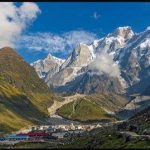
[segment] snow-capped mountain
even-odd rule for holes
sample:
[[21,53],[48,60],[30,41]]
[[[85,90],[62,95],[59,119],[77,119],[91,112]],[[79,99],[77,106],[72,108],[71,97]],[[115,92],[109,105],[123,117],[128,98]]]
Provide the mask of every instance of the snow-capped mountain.
[[96,52],[99,52],[103,50],[107,52],[108,52],[113,58],[115,54],[117,49],[119,49],[125,47],[128,41],[134,36],[134,32],[132,31],[131,27],[127,26],[125,27],[121,27],[117,28],[114,32],[109,34],[105,37],[101,39],[98,43],[97,47],[96,48]]
[[52,54],[48,54],[48,55],[44,60],[40,60],[42,59],[36,61],[31,64],[31,67],[32,65],[35,69],[40,78],[44,78],[48,75],[46,74],[49,74],[49,76],[54,74],[59,70],[59,68],[61,65],[65,60],[63,59],[61,59],[51,55]]
[[131,39],[128,42],[125,48],[118,49],[115,57],[115,61],[118,61],[119,63],[120,68],[122,72],[122,76],[126,81],[128,84],[128,92],[131,93],[140,93],[144,91],[149,84],[150,78],[150,30],[146,29],[145,31],[137,34]]
[[48,75],[47,77],[45,81],[46,81],[48,85],[52,85],[57,86],[64,85],[68,82],[72,81],[75,77],[82,73],[81,69],[88,66],[92,61],[95,57],[95,56],[92,50],[88,45],[80,43],[74,50],[70,56],[68,58],[61,66],[59,72],[58,72],[51,78],[50,79]]
[[[42,72],[46,73],[45,78],[44,78],[49,87],[53,87],[55,91],[61,92],[61,91],[65,92],[70,90],[76,92],[89,93],[100,90],[101,91],[106,90],[115,92],[119,93],[125,90],[130,93],[140,93],[150,84],[146,81],[150,81],[150,30],[148,27],[144,32],[138,33],[134,33],[130,26],[120,27],[113,32],[102,38],[94,41],[89,45],[81,43],[76,47],[68,58],[64,62],[64,59],[58,66],[58,63],[47,64],[47,68],[46,66],[44,70],[41,65],[33,65],[38,73],[38,74]],[[110,71],[114,71],[118,69],[118,76],[111,76]],[[91,68],[91,64],[95,64],[95,61],[98,68]],[[101,55],[102,52],[105,52],[108,56]],[[105,61],[101,61],[101,60],[109,59]],[[105,83],[106,87],[102,84]],[[106,82],[106,77],[107,79],[108,82]]]

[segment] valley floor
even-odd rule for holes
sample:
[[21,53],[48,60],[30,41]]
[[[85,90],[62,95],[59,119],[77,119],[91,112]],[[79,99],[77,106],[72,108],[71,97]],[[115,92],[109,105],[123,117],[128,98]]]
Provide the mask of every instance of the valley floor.
[[[63,101],[55,101],[48,109],[50,116],[46,124],[34,126],[30,126],[29,128],[25,128],[18,131],[12,134],[8,134],[4,137],[0,139],[0,148],[73,148],[71,147],[78,148],[134,148],[150,148],[150,134],[145,134],[143,129],[149,129],[149,125],[145,128],[140,129],[140,133],[137,128],[136,130],[130,129],[130,125],[134,127],[134,122],[128,122],[128,120],[123,120],[119,121],[115,120],[107,121],[102,120],[92,121],[81,121],[83,122],[78,121],[70,120],[57,115],[58,110],[65,105],[84,98],[85,95],[76,94],[76,95],[65,97]],[[17,139],[20,134],[28,137],[24,139]],[[11,140],[10,136],[15,136]],[[39,136],[35,135],[38,134]],[[87,104],[86,107],[87,109]],[[42,135],[47,135],[45,136]]]
[[51,138],[51,136],[48,138],[39,137],[34,140],[32,139],[16,141],[10,140],[12,141],[7,141],[7,144],[0,142],[0,148],[73,148],[105,148],[115,148],[120,149],[120,148],[124,149],[129,148],[149,148],[150,146],[150,135],[143,134],[139,134],[136,130],[132,130],[126,127],[124,128],[123,124],[124,124],[128,123],[125,121],[116,121],[118,122],[110,123],[103,123],[95,125],[95,126],[91,124],[87,125],[80,125],[82,124],[75,125],[71,124],[61,125],[38,126],[35,126],[34,130],[35,133],[40,131],[46,131],[50,133],[53,131],[47,129],[52,129],[52,127],[58,130],[54,131],[52,135],[56,137],[57,135],[57,138]]
[[[106,126],[110,126],[113,124],[109,123],[103,123],[83,124],[79,122],[70,121],[59,117],[57,116],[55,116],[57,119],[62,120],[61,124],[49,125],[33,126],[29,128],[23,129],[17,132],[12,134],[8,134],[8,135],[0,139],[0,148],[6,148],[4,147],[11,148],[49,148],[55,148],[68,144],[68,138],[70,142],[70,140],[75,138],[76,137],[84,137],[88,136],[89,132],[90,131],[97,128]],[[35,137],[31,137],[27,139],[24,138],[26,137],[21,137],[25,139],[18,139],[17,140],[18,136],[22,135],[24,136],[29,134],[30,136],[31,132],[33,134],[43,133],[47,133],[49,134],[46,138],[43,136]],[[54,120],[54,116],[52,117]]]

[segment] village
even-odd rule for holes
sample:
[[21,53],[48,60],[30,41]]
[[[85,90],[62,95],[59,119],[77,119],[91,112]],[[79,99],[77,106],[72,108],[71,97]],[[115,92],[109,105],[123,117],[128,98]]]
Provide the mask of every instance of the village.
[[89,131],[95,128],[99,128],[102,127],[99,123],[95,124],[90,124],[92,125],[87,124],[75,125],[72,123],[69,125],[41,125],[33,126],[23,129],[20,130],[16,132],[14,132],[10,134],[5,135],[0,137],[0,145],[13,145],[20,142],[44,142],[55,141],[59,142],[63,139],[66,139],[77,136],[83,136],[89,132],[87,131]]
[[126,120],[122,120],[120,121],[105,123],[83,124],[80,124],[76,125],[73,123],[68,124],[50,125],[37,125],[24,128],[16,132],[10,133],[12,134],[2,135],[0,132],[0,146],[7,146],[11,148],[11,146],[22,143],[30,143],[35,144],[44,143],[51,144],[51,146],[57,147],[61,145],[67,144],[71,144],[72,143],[74,139],[78,139],[80,137],[86,137],[90,135],[90,130],[96,130],[92,133],[94,134],[98,131],[102,130],[106,130],[109,128],[116,127],[117,131],[117,135],[122,137],[126,140],[138,138],[150,140],[149,131],[146,130],[140,135],[137,134],[138,127],[135,125],[126,126]]

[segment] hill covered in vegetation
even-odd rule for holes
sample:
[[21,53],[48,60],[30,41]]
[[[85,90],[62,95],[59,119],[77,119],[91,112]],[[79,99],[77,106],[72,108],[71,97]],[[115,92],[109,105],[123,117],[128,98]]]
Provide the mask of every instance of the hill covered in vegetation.
[[67,104],[63,105],[57,112],[62,117],[74,120],[85,121],[99,121],[97,120],[105,121],[109,121],[116,120],[116,118],[112,115],[110,115],[114,113],[113,112],[117,111],[125,105],[128,101],[126,98],[116,94],[110,93],[98,93],[96,94],[88,95],[82,98],[76,100]]
[[24,59],[17,54],[16,51],[8,47],[7,47],[0,49],[0,121],[0,132],[8,132],[20,129],[20,128],[36,123],[46,122],[45,121],[48,116],[47,107],[51,105],[53,100],[55,96],[51,93],[49,91],[47,86],[38,76],[34,69],[28,64],[24,61]]

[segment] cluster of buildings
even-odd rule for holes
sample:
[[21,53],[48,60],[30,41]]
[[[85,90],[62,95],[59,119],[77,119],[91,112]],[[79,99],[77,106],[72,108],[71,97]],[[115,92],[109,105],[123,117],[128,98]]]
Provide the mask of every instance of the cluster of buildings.
[[52,131],[53,130],[54,130],[58,131],[56,130],[67,131],[76,130],[89,131],[95,128],[100,127],[102,126],[100,124],[94,125],[83,125],[85,124],[81,125],[83,124],[79,125],[75,125],[72,123],[69,125],[57,125],[51,126]]
[[11,134],[5,136],[1,138],[0,139],[1,142],[10,141],[34,141],[32,142],[37,141],[43,140],[46,139],[44,140],[49,139],[54,139],[56,138],[52,136],[52,133],[43,131],[30,131],[32,132],[24,133],[17,133],[19,134],[15,133]]
[[18,133],[20,132],[27,133],[33,131],[42,131],[55,132],[70,131],[81,130],[85,131],[89,131],[95,128],[102,127],[100,124],[94,124],[96,125],[92,124],[94,125],[86,124],[75,125],[72,123],[69,125],[45,125],[35,126],[20,130]]
[[31,141],[33,142],[40,141],[44,140],[43,141],[53,140],[62,139],[66,137],[68,137],[72,135],[77,135],[82,136],[84,133],[84,131],[88,131],[93,129],[96,128],[100,127],[102,126],[98,124],[96,125],[77,125],[72,124],[68,125],[47,125],[35,126],[24,129],[12,134],[6,135],[5,137],[1,138],[0,137],[0,142],[7,141],[19,141],[17,142],[24,141]]

